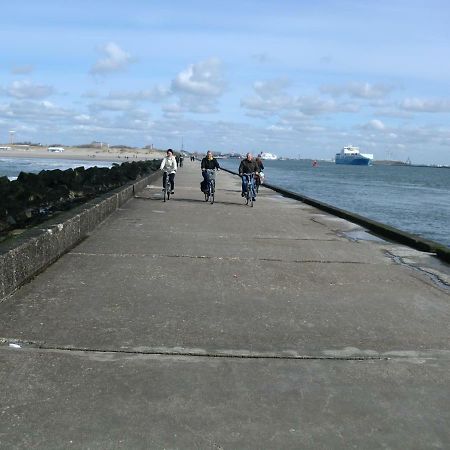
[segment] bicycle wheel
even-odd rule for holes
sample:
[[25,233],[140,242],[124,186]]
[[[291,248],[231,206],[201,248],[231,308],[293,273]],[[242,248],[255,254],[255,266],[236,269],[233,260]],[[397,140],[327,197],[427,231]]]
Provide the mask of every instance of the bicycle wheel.
[[164,185],[163,192],[163,201],[166,202],[166,195],[167,191],[165,186]]
[[210,193],[210,203],[213,204],[215,199],[215,185],[214,181],[211,182]]
[[170,198],[170,188],[168,188],[167,190],[166,188],[167,196],[167,200],[171,199]]

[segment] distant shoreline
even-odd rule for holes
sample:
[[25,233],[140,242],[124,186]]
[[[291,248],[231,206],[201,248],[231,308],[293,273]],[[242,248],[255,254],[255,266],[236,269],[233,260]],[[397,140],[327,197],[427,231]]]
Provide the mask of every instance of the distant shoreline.
[[105,150],[96,148],[90,148],[64,147],[64,151],[60,153],[56,152],[49,152],[46,148],[38,147],[31,147],[26,149],[22,148],[15,148],[11,145],[11,150],[0,150],[0,158],[26,158],[49,159],[75,160],[98,161],[115,161],[122,162],[135,160],[161,159],[166,154],[162,151],[154,150],[124,148],[110,149]]

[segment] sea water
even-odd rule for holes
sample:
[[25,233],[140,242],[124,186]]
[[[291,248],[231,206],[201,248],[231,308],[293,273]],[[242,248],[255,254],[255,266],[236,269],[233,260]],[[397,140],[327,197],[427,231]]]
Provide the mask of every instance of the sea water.
[[[274,161],[264,161],[266,182],[386,224],[397,228],[440,243],[450,247],[450,168],[381,165],[363,166],[339,165],[329,162],[319,162],[318,167],[313,167],[311,161],[301,160],[278,160]],[[240,160],[229,159],[220,161],[221,166],[237,172]]]
[[84,166],[85,169],[96,166],[99,167],[112,167],[113,161],[77,160],[62,159],[40,158],[16,158],[0,157],[0,176],[6,176],[11,180],[15,180],[20,172],[38,173],[42,170],[49,170],[58,169],[63,170]]

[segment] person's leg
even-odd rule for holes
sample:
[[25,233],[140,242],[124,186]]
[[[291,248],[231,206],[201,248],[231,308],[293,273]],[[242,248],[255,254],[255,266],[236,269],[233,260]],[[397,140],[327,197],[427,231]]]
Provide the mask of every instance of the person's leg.
[[248,177],[247,179],[247,177],[243,175],[242,178],[242,196],[244,196],[247,190]]
[[171,190],[173,194],[174,192],[174,185],[175,173],[171,173],[170,175],[169,173],[169,179],[171,186]]
[[162,181],[163,185],[163,189],[165,188],[167,177],[167,172],[164,172],[163,175]]

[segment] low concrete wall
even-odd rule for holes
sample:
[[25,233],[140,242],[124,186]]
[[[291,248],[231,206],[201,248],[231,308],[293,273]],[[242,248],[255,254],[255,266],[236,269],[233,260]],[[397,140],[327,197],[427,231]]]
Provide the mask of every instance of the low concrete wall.
[[[362,226],[379,236],[408,246],[426,252],[435,253],[438,258],[446,262],[450,262],[450,249],[444,245],[430,240],[425,239],[410,233],[400,230],[396,228],[356,214],[336,207],[322,202],[268,183],[264,183],[265,187],[277,192],[286,197],[301,201],[331,214],[345,219],[351,222]],[[232,174],[237,175],[237,173],[227,169],[221,169]]]
[[0,244],[0,301],[34,276],[43,270],[86,237],[94,228],[133,196],[135,192],[142,190],[146,185],[161,177],[161,172],[156,172],[148,176],[120,187],[67,212],[61,213],[56,217],[26,231],[19,236]]

